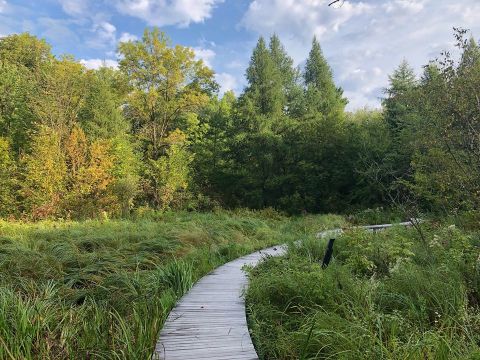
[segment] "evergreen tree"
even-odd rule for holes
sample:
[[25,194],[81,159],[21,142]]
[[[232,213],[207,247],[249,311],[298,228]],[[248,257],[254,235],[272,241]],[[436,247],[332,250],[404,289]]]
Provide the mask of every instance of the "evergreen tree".
[[441,71],[437,64],[433,62],[430,63],[424,67],[424,71],[420,80],[420,85],[424,86],[438,80],[441,76]]
[[327,89],[335,87],[333,83],[332,76],[332,71],[325,58],[322,51],[318,41],[315,36],[312,41],[312,47],[310,51],[306,63],[304,77],[306,86],[313,86],[319,89]]
[[299,84],[300,73],[299,69],[293,66],[293,60],[287,53],[278,36],[275,33],[270,39],[269,48],[270,54],[274,63],[280,74],[282,81],[283,94],[282,105],[283,110],[290,116],[294,116],[298,115],[302,102],[303,92],[300,82]]
[[293,65],[293,59],[288,55],[283,46],[278,36],[275,34],[271,36],[269,44],[269,49],[270,55],[274,64],[280,73],[282,80],[282,85],[284,89],[288,89],[292,87],[295,81],[296,74]]
[[283,111],[284,97],[281,74],[265,44],[263,37],[260,37],[254,50],[248,67],[246,73],[248,84],[245,94],[252,102],[256,113],[260,115],[271,116],[276,116],[281,115]]
[[324,56],[319,43],[314,36],[312,43],[312,47],[306,62],[304,73],[304,80],[307,88],[306,95],[307,106],[310,110],[319,112],[326,116],[329,113],[342,111],[346,104],[346,100],[342,98],[342,90],[336,87],[333,78],[332,71]]
[[406,60],[404,60],[389,78],[389,87],[385,90],[387,97],[383,102],[385,109],[385,118],[392,131],[397,132],[402,128],[402,125],[405,121],[405,117],[408,116],[409,110],[409,103],[408,95],[415,87],[417,83],[415,73]]

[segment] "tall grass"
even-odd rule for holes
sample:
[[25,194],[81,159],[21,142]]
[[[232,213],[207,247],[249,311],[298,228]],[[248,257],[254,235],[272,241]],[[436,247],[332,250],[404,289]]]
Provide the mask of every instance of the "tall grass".
[[305,236],[307,228],[316,227],[325,220],[315,217],[288,219],[274,212],[237,211],[206,214],[179,213],[151,214],[148,219],[140,218],[130,221],[96,221],[74,222],[66,221],[31,223],[0,222],[0,359],[150,359],[159,331],[169,312],[179,297],[187,291],[197,279],[219,265],[242,255],[273,244],[292,242]]
[[308,240],[299,245],[292,244],[285,258],[270,258],[250,272],[251,281],[247,296],[250,323],[256,347],[262,359],[480,359],[479,262],[479,233],[460,230],[452,226],[440,226],[424,225],[428,242],[427,247],[414,230],[400,228],[374,234],[358,230],[349,232],[338,239],[335,245],[334,260],[326,270],[321,269],[320,262],[325,250],[326,240]]

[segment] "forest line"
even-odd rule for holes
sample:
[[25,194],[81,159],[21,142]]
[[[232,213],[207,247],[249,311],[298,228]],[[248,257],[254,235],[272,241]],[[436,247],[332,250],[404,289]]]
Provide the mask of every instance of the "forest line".
[[417,78],[413,69],[405,61],[392,73],[380,110],[361,110],[351,113],[344,111],[347,101],[336,84],[319,43],[315,38],[304,69],[296,67],[277,36],[258,40],[246,72],[247,86],[237,98],[231,91],[219,97],[213,71],[196,59],[192,48],[172,44],[166,35],[157,29],[146,29],[142,40],[120,43],[118,50],[121,55],[118,70],[107,68],[89,70],[69,56],[55,57],[46,42],[28,34],[10,35],[0,40],[0,217],[25,219],[115,217],[150,211],[171,209],[208,210],[216,208],[272,208],[289,213],[344,211],[369,207],[407,205],[419,210],[447,213],[477,209],[480,191],[479,99],[480,77],[480,51],[477,42],[461,29],[455,29],[454,35],[462,56],[457,61],[447,52],[425,66],[421,77]]

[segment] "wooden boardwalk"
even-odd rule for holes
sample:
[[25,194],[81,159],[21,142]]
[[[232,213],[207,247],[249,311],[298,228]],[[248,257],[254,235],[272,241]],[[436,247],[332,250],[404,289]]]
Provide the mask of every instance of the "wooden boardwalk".
[[[188,293],[183,296],[169,315],[162,330],[153,355],[152,359],[172,360],[257,360],[258,357],[252,343],[248,328],[243,294],[248,281],[246,275],[242,269],[245,264],[254,266],[266,255],[277,256],[285,254],[287,246],[281,245],[256,252],[230,262],[218,268],[198,281]],[[316,237],[336,237],[342,233],[343,229],[335,229],[318,233]],[[390,227],[392,224],[361,227],[368,230],[375,231]],[[410,222],[394,225],[412,226]]]
[[154,359],[171,360],[213,360],[217,359],[228,360],[253,360],[258,358],[252,343],[248,329],[243,294],[247,281],[246,275],[242,269],[243,265],[255,265],[266,255],[281,255],[285,253],[287,246],[277,246],[253,253],[230,262],[218,268],[198,281],[190,291],[179,301],[174,309],[170,312],[155,348]]

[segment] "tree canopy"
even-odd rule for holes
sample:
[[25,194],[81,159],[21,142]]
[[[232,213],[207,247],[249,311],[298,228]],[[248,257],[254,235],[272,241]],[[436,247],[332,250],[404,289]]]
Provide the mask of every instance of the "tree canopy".
[[479,203],[480,183],[479,105],[480,51],[479,44],[462,29],[456,29],[454,36],[461,55],[458,60],[448,53],[426,65],[421,76],[404,60],[390,76],[381,109],[345,112],[346,101],[317,39],[313,38],[309,54],[303,67],[296,67],[277,34],[267,40],[261,37],[254,48],[245,74],[247,85],[237,97],[232,91],[219,95],[213,72],[188,47],[173,45],[165,33],[155,28],[146,30],[142,39],[120,43],[119,69],[104,68],[89,70],[70,56],[55,57],[46,42],[28,34],[10,35],[0,40],[0,216],[38,219],[53,217],[89,218],[102,215],[125,216],[142,209],[202,209],[244,207],[258,209],[270,207],[290,213],[339,211],[413,201],[421,208],[433,211],[456,211],[476,209]]

